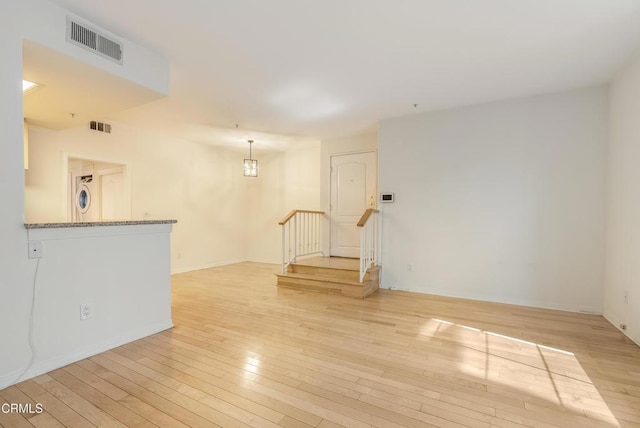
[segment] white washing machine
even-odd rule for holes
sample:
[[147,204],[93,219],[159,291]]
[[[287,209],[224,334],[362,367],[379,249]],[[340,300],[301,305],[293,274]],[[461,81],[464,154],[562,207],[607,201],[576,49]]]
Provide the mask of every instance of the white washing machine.
[[75,221],[80,222],[88,222],[97,220],[97,210],[93,198],[94,186],[93,175],[84,175],[80,176],[77,176],[75,181],[75,196],[74,200],[75,210]]

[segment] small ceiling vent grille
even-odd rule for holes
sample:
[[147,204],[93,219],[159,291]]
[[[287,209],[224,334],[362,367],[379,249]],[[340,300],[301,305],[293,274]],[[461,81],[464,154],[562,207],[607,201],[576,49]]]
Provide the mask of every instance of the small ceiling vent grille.
[[70,18],[67,18],[67,25],[66,40],[71,43],[84,48],[104,57],[112,60],[120,64],[123,64],[123,50],[121,44],[90,28],[77,22]]

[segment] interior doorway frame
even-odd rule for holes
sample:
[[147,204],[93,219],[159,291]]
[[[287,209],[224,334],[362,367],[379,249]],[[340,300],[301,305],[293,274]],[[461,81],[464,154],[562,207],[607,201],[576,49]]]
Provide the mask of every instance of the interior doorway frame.
[[62,173],[64,201],[66,216],[68,223],[73,221],[73,208],[71,203],[73,192],[72,174],[69,173],[69,159],[80,159],[84,161],[99,163],[105,163],[121,165],[124,167],[123,173],[124,175],[124,211],[127,219],[132,219],[131,182],[131,166],[129,162],[107,157],[78,153],[64,152],[62,155]]
[[363,154],[373,154],[374,158],[374,189],[373,193],[374,199],[374,207],[377,207],[378,183],[378,152],[374,149],[364,149],[360,150],[357,150],[345,152],[328,154],[328,194],[327,217],[327,234],[325,235],[327,239],[327,244],[323,253],[324,256],[331,257],[332,242],[334,223],[332,215],[332,179],[333,175],[332,170],[332,159],[341,156],[346,156]]

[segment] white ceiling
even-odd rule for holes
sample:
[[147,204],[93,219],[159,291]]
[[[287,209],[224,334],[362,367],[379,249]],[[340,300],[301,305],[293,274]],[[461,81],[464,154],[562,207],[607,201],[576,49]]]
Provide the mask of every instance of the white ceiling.
[[123,113],[119,118],[178,131],[188,138],[207,141],[214,127],[231,130],[237,122],[243,129],[277,134],[322,137],[347,135],[373,129],[381,119],[415,113],[561,90],[607,82],[640,45],[640,0],[184,0],[52,0],[76,14],[116,34],[165,55],[172,63],[171,94],[168,98]]
[[124,110],[159,99],[161,95],[134,83],[86,64],[27,40],[23,41],[23,78],[36,83],[36,87],[26,92],[24,96],[24,117],[30,124],[53,129],[62,129],[87,124],[92,120],[99,120],[106,116],[113,115]]

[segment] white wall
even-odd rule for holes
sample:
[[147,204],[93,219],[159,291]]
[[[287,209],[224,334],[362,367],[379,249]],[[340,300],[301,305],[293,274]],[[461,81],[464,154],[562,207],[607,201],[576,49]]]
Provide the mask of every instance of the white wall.
[[321,210],[326,213],[326,220],[323,226],[323,253],[328,256],[330,251],[330,226],[329,222],[330,204],[330,180],[331,156],[355,153],[372,152],[378,152],[378,136],[377,131],[368,133],[350,136],[322,140],[321,144],[320,163],[320,202]]
[[[36,347],[36,358],[25,378],[35,376],[106,350],[172,327],[171,314],[171,290],[169,266],[171,223],[150,225],[49,229],[29,229],[28,240],[41,242],[43,253],[36,270],[36,260],[29,260],[31,265],[29,290],[36,286],[33,336]],[[92,318],[80,321],[80,304],[90,304]],[[22,373],[23,369],[0,378],[0,389]]]
[[247,241],[247,260],[268,263],[281,263],[281,229],[278,223],[292,209],[303,209],[316,210],[320,209],[320,143],[309,142],[297,147],[292,147],[284,152],[265,154],[258,152],[256,156],[259,160],[259,174],[257,178],[243,178],[248,186],[248,191],[244,207],[249,210],[245,234]]
[[0,70],[0,132],[2,139],[0,146],[0,197],[2,204],[0,211],[0,306],[0,325],[5,326],[0,337],[0,379],[26,365],[29,357],[28,344],[28,318],[31,295],[27,279],[34,267],[27,261],[27,233],[23,226],[24,189],[22,120],[21,61],[22,45],[20,23],[25,17],[22,13],[15,14],[0,13],[0,50],[3,56],[3,64]]
[[396,203],[383,205],[383,286],[436,294],[577,311],[602,312],[604,249],[604,182],[607,129],[607,87],[597,87],[563,93],[499,102],[459,109],[410,116],[382,121],[379,131],[379,190],[396,193]]
[[70,156],[126,164],[131,178],[131,195],[132,219],[178,219],[172,235],[172,272],[181,272],[249,260],[274,263],[280,263],[281,241],[278,222],[291,208],[319,209],[320,187],[320,143],[307,142],[284,152],[256,152],[260,168],[258,178],[242,177],[241,166],[244,153],[147,132],[125,124],[112,122],[112,134],[106,134],[92,131],[84,127],[58,131],[35,127],[30,128],[30,167],[26,174],[25,212],[27,223],[67,221],[67,192],[64,158]]
[[147,132],[125,124],[112,122],[112,134],[107,134],[80,127],[69,130],[57,131],[34,127],[30,128],[30,167],[26,174],[26,222],[67,222],[67,187],[64,180],[66,168],[63,160],[65,155],[125,164],[131,179],[131,205],[132,219],[177,219],[172,236],[171,266],[174,273],[232,263],[246,260],[245,224],[250,213],[245,205],[248,180],[241,175],[242,155],[232,151]]
[[[30,281],[34,270],[33,260],[27,260],[27,233],[24,227],[24,183],[22,118],[23,114],[21,85],[22,71],[22,39],[27,38],[90,64],[146,86],[161,93],[168,90],[168,63],[161,57],[127,42],[128,53],[139,53],[139,61],[130,61],[124,66],[117,66],[113,63],[63,41],[67,15],[64,10],[48,2],[40,0],[23,0],[19,2],[4,2],[0,16],[0,51],[4,55],[0,72],[0,133],[2,140],[0,147],[0,198],[3,204],[0,213],[0,325],[5,326],[0,339],[0,382],[6,381],[7,377],[23,369],[29,360],[28,332],[31,291]],[[79,346],[89,346],[105,341],[99,330],[93,334],[86,334]],[[54,278],[50,281],[44,277],[48,287],[55,288],[62,285]],[[133,331],[137,326],[131,323],[128,327]]]
[[[622,322],[628,326],[626,334],[640,345],[640,160],[640,57],[636,57],[633,61],[620,71],[611,84],[610,99],[610,124],[607,185],[607,227],[606,266],[604,304],[604,314],[617,328]],[[624,303],[625,289],[628,293],[628,303]]]

